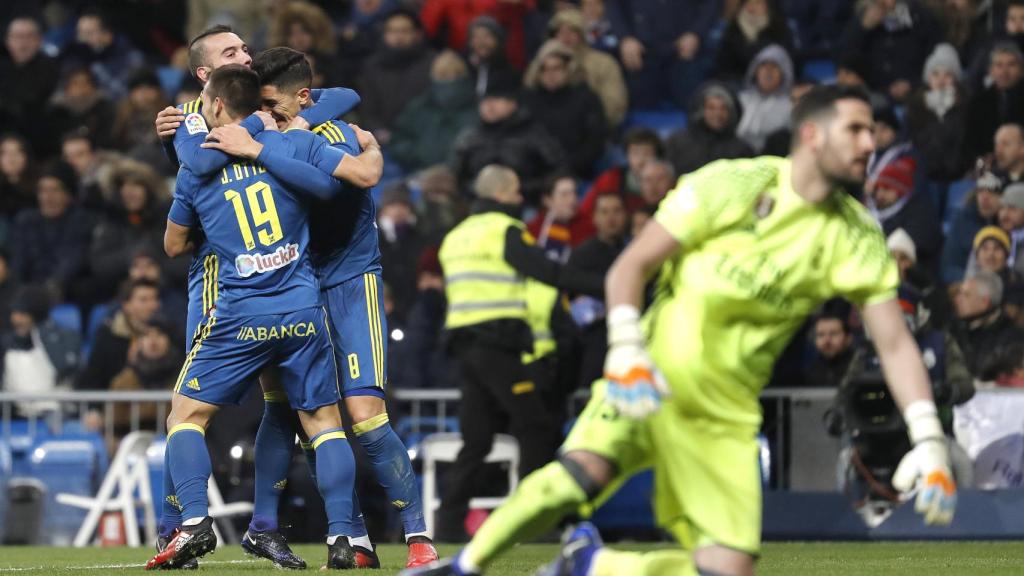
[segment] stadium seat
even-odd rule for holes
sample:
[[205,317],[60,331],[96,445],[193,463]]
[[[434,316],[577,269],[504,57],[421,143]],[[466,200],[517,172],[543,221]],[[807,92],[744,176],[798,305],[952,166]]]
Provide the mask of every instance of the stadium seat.
[[54,307],[50,310],[50,318],[59,326],[67,330],[80,334],[82,330],[82,319],[80,310],[75,304],[61,304]]
[[90,312],[82,347],[82,360],[83,364],[88,360],[89,354],[97,332],[106,320],[113,312],[113,306],[109,304],[96,304]]
[[0,542],[3,542],[4,532],[4,527],[7,509],[7,502],[8,482],[12,475],[13,469],[12,457],[9,445],[4,439],[0,439]]
[[[454,462],[463,445],[461,435],[456,433],[440,433],[427,436],[419,446],[419,456],[423,461],[423,482],[422,497],[427,535],[434,536],[435,514],[441,503],[437,480],[437,464],[443,462]],[[520,455],[518,442],[511,435],[499,434],[495,436],[491,451],[485,459],[486,463],[508,462],[508,471],[509,495],[513,492],[517,486]],[[500,497],[472,498],[468,506],[472,509],[494,509],[501,505],[506,499],[508,495]]]
[[30,458],[34,447],[39,443],[49,438],[51,433],[45,422],[41,420],[10,420],[9,425],[9,433],[3,428],[4,424],[0,424],[0,437],[4,438],[12,456],[12,476],[25,476],[30,474]]
[[684,110],[676,109],[671,110],[633,110],[627,114],[622,127],[624,131],[637,126],[647,127],[657,132],[664,139],[672,133],[687,126],[687,116]]
[[948,229],[955,214],[963,208],[965,198],[973,189],[975,184],[975,180],[960,180],[951,183],[946,191],[945,208],[942,219],[943,223],[944,232],[948,234]]
[[821,59],[810,60],[805,63],[803,67],[803,76],[821,83],[829,83],[835,80],[837,72],[837,65],[831,60]]
[[97,460],[96,450],[91,442],[84,440],[71,440],[51,439],[41,443],[33,451],[31,459],[31,475],[46,486],[43,521],[44,543],[52,545],[65,546],[70,544],[79,525],[85,517],[85,511],[59,505],[57,498],[58,493],[86,496],[93,492]]

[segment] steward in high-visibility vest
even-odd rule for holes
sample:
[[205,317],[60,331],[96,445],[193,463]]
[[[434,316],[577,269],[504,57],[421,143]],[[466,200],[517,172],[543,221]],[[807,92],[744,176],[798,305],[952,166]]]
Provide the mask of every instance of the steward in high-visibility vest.
[[546,406],[522,362],[521,354],[534,352],[533,332],[529,321],[529,296],[526,283],[528,277],[557,289],[603,297],[603,278],[596,274],[570,269],[548,259],[538,247],[518,216],[522,201],[518,176],[510,168],[491,164],[481,171],[474,183],[478,200],[471,215],[447,234],[438,253],[445,279],[447,300],[446,333],[448,350],[455,358],[462,375],[462,397],[458,411],[464,445],[447,478],[438,527],[440,536],[458,535],[471,497],[475,496],[475,476],[490,451],[494,434],[508,431],[519,440],[521,457],[520,474],[524,475],[548,462],[553,457],[560,438]]

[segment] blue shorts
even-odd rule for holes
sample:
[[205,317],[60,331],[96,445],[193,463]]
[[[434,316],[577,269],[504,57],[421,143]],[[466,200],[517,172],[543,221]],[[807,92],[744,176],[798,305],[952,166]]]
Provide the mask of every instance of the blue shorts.
[[218,293],[219,269],[219,258],[214,254],[208,254],[201,259],[196,258],[191,265],[188,280],[188,297],[186,323],[186,344],[185,348],[186,354],[190,351],[199,332],[214,306]]
[[293,409],[308,411],[337,402],[339,398],[337,371],[325,312],[320,306],[289,313],[220,319],[215,314],[204,324],[182,368],[175,386],[175,392],[208,404],[239,404],[250,387],[258,381],[257,377],[266,366],[280,367],[282,385]]
[[343,397],[366,396],[384,397],[384,387],[387,380],[387,327],[383,302],[383,282],[379,274],[367,273],[327,289],[324,293],[333,333],[335,337],[333,342],[338,373],[341,379]]

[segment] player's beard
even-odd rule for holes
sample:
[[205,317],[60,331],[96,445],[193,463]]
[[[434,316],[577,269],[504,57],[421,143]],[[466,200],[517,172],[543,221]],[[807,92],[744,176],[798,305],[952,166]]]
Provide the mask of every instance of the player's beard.
[[[832,143],[830,138],[826,137],[825,143],[818,160],[818,168],[828,181],[831,188],[838,188],[856,197],[861,194],[865,182],[869,155],[862,158],[853,158],[845,162],[841,153]],[[854,165],[859,162],[864,166],[859,171]]]

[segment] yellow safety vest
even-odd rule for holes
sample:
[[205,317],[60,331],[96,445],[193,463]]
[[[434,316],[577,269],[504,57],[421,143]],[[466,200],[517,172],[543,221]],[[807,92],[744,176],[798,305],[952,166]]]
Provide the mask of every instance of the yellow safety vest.
[[486,212],[468,217],[445,236],[439,252],[439,259],[444,273],[448,305],[445,328],[454,329],[501,319],[528,320],[525,280],[504,258],[506,233],[510,225],[524,230],[523,222],[499,212]]
[[552,312],[559,295],[559,289],[532,279],[526,279],[527,320],[533,336],[533,353],[524,353],[522,358],[523,364],[529,364],[550,354],[556,350],[556,343],[551,328],[551,320]]

